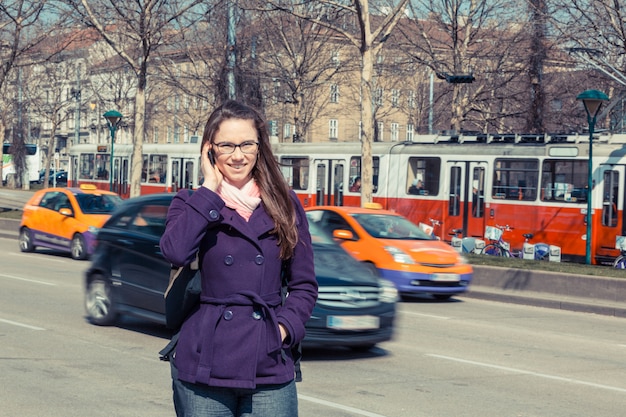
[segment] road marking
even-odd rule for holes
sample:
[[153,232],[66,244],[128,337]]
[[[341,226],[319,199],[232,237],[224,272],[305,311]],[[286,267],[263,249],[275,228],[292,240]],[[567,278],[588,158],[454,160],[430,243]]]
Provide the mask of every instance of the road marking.
[[29,279],[10,275],[2,274],[0,274],[0,277],[2,277],[16,280],[39,284],[52,286],[56,286],[56,284],[48,282],[36,280]]
[[[43,252],[42,253],[36,254],[12,253],[11,255],[19,257],[25,257],[35,259],[44,259],[39,255],[45,255]],[[68,259],[62,258],[64,259],[58,259],[54,256],[52,255],[48,255],[45,259],[45,262],[49,262],[66,263]]]
[[516,373],[528,375],[565,382],[608,390],[626,393],[626,389],[624,388],[617,387],[589,382],[570,378],[540,373],[519,369],[507,367],[491,364],[479,362],[457,358],[434,354],[425,354],[428,356],[462,363],[506,371]]
[[444,320],[449,320],[450,318],[451,317],[435,315],[420,313],[412,312],[401,310],[400,309],[400,313],[404,315],[410,315],[424,317],[439,319]]
[[323,405],[331,408],[335,408],[355,414],[368,417],[384,417],[386,416],[366,411],[336,403],[325,400],[312,397],[300,394],[298,394],[298,398],[307,401]]
[[27,328],[33,330],[45,330],[44,328],[36,327],[37,326],[32,326],[25,324],[4,319],[0,319],[0,323],[1,322],[17,326]]

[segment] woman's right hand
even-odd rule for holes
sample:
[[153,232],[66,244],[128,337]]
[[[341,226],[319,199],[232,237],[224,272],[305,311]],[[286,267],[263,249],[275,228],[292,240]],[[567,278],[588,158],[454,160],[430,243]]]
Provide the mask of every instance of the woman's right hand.
[[[209,151],[211,151],[211,145],[208,141],[202,148],[201,157],[201,168],[204,180],[202,186],[207,188],[215,192],[217,190],[223,179],[223,175],[222,174],[217,167],[217,165],[213,165],[209,157]],[[213,153],[214,158],[217,159],[217,156]]]

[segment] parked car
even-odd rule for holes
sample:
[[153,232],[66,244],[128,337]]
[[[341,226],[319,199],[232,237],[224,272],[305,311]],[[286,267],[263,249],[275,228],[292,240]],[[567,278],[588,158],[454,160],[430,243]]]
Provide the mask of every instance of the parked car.
[[44,247],[71,253],[73,259],[86,259],[94,250],[95,237],[99,229],[110,216],[113,211],[123,201],[118,195],[112,192],[99,190],[94,186],[84,185],[79,188],[48,188],[37,191],[24,206],[19,231],[19,244],[21,252],[32,252],[38,247]]
[[[61,173],[66,171],[62,169],[58,170],[49,169],[48,174],[49,172],[49,181],[51,184],[51,180],[53,176],[53,175]],[[46,171],[47,170],[43,169],[39,171],[39,178],[38,182],[39,184],[43,184],[45,179],[45,173]]]
[[397,213],[381,209],[378,204],[372,204],[365,208],[355,207],[324,206],[308,207],[306,211],[309,222],[318,226],[335,237],[344,249],[357,259],[378,271],[380,276],[393,282],[401,295],[429,294],[438,299],[447,299],[454,295],[467,291],[473,272],[471,265],[465,262],[462,256],[449,245],[428,235],[416,225]]
[[[164,313],[165,307],[163,294],[168,284],[171,266],[160,253],[159,240],[164,230],[167,211],[174,193],[147,195],[129,199],[115,212],[98,233],[96,250],[92,257],[91,265],[85,273],[85,308],[89,321],[98,325],[114,325],[120,316],[127,315],[165,324]],[[349,255],[329,236],[313,224],[311,229],[315,259],[316,276],[319,284],[319,296],[312,315],[306,326],[307,331],[304,346],[349,346],[359,348],[369,348],[392,337],[398,294],[392,283],[381,279]]]
[[49,176],[49,183],[48,183],[50,187],[54,186],[59,187],[63,187],[67,186],[68,180],[68,175],[67,171],[59,171],[54,174]]

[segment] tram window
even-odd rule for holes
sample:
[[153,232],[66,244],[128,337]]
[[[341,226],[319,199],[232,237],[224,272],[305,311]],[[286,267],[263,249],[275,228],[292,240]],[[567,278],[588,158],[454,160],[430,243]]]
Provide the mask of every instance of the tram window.
[[90,180],[94,178],[94,154],[81,154],[79,162],[79,179],[86,179]]
[[613,227],[617,227],[617,204],[619,171],[604,171],[604,179],[603,183],[604,185],[602,217],[602,222],[603,226]]
[[109,155],[97,154],[95,157],[95,161],[96,179],[105,180],[109,180],[109,172],[108,170],[110,166]]
[[408,194],[421,195],[438,195],[439,187],[440,158],[435,158],[431,157],[427,158],[410,157],[408,163],[408,169],[406,189]]
[[480,167],[476,167],[473,169],[472,192],[472,217],[477,218],[483,217],[484,211],[484,186],[485,168]]
[[[360,156],[351,156],[350,161],[349,177],[352,183],[356,178],[362,178],[361,172],[361,168],[362,162]],[[374,155],[373,160],[373,192],[376,193],[378,188],[379,174],[380,158]]]
[[554,201],[570,203],[585,203],[587,200],[587,182],[588,162],[583,160],[565,160],[545,159],[542,168],[541,195],[541,201]]
[[294,190],[304,190],[308,189],[309,175],[309,158],[293,158],[290,157],[286,158],[281,158],[281,170],[290,187]]
[[537,186],[539,174],[539,164],[537,159],[496,159],[494,167],[494,171],[492,191],[492,197],[496,199],[502,199],[532,201],[536,200],[537,196]]
[[149,172],[148,182],[153,183],[165,183],[165,179],[167,174],[167,155],[149,155],[149,161],[148,174]]
[[460,205],[461,175],[461,168],[457,166],[450,167],[450,181],[449,188],[450,192],[449,196],[448,213],[451,216],[460,216]]

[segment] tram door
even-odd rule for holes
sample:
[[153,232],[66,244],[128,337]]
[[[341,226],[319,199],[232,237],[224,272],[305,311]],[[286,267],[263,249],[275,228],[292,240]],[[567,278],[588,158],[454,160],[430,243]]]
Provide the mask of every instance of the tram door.
[[120,182],[120,189],[119,193],[124,196],[130,194],[130,187],[129,180],[130,170],[129,159],[125,157],[121,159]]
[[128,157],[120,157],[114,156],[113,160],[113,164],[112,183],[113,191],[123,196],[129,195],[129,187],[128,183],[129,177],[129,161]]
[[183,188],[192,189],[194,188],[194,160],[189,158],[174,158],[172,162],[171,170],[172,174],[171,183],[171,189],[174,193]]
[[344,172],[345,162],[342,160],[331,160],[315,161],[316,173],[316,205],[332,205],[339,206],[343,205]]
[[462,229],[463,237],[483,237],[485,226],[485,187],[487,168],[487,162],[467,161],[450,161],[447,166],[448,190],[448,208],[446,229]]
[[593,227],[599,228],[592,233],[595,238],[594,251],[596,255],[605,256],[616,256],[620,253],[615,252],[616,242],[616,236],[626,236],[626,214],[624,211],[624,203],[626,196],[626,191],[624,186],[626,167],[622,165],[601,165],[602,177],[601,183],[594,186],[593,192],[594,196],[592,201],[595,205],[599,203],[598,196],[601,191],[602,203],[601,209],[596,208],[594,212],[594,216]]

